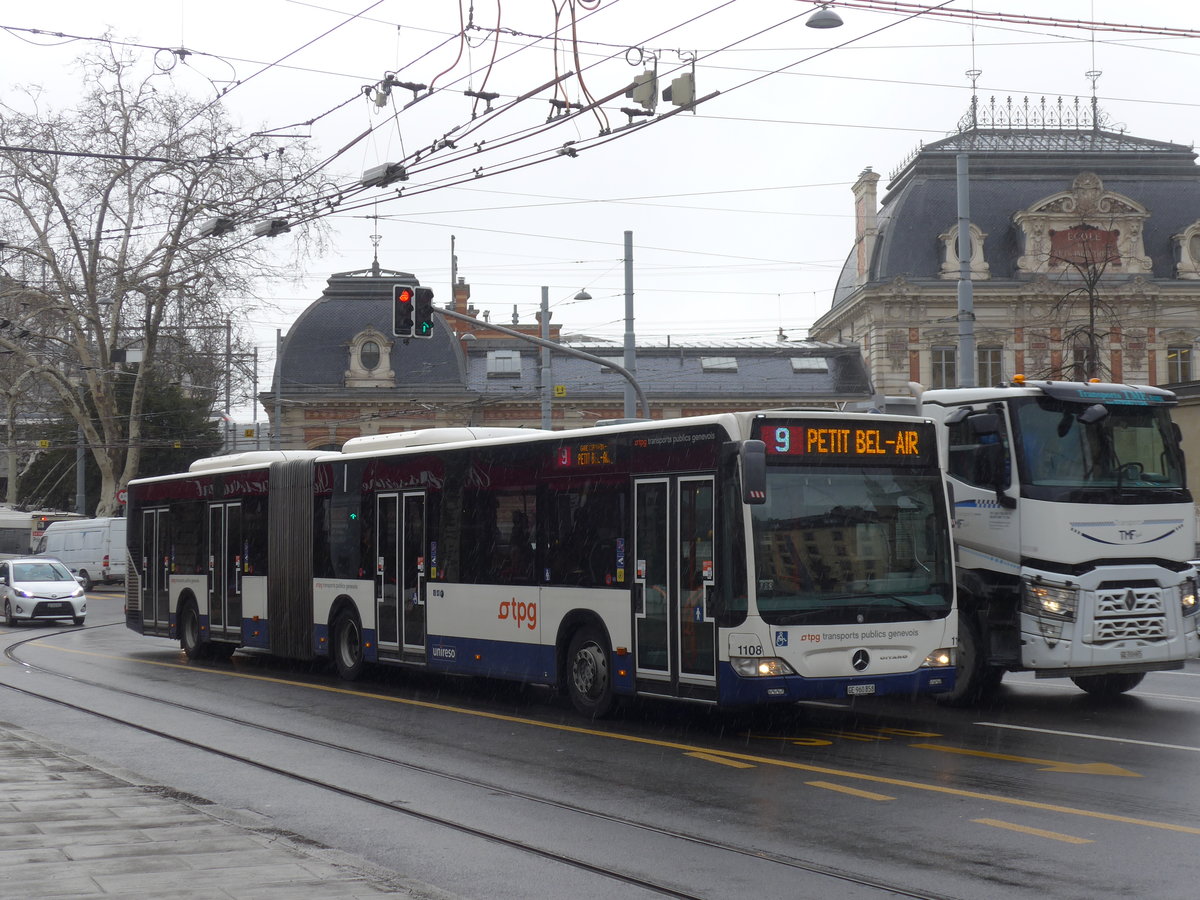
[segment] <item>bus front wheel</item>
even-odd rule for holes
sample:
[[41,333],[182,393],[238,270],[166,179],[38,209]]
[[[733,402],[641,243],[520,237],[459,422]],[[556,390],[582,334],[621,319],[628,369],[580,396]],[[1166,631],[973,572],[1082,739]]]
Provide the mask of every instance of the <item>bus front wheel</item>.
[[567,658],[567,689],[572,703],[579,712],[593,719],[605,717],[612,709],[614,701],[609,655],[603,635],[592,626],[575,631],[569,646]]
[[339,675],[342,679],[349,681],[357,680],[363,672],[365,664],[361,626],[356,616],[349,612],[342,612],[336,617],[333,628],[333,659]]

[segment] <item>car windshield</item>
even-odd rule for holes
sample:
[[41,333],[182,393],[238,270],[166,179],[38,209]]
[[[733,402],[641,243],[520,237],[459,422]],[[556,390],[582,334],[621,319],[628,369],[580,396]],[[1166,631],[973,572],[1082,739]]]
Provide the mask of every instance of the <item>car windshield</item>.
[[48,561],[17,563],[13,564],[13,579],[15,583],[74,581],[74,576],[60,563]]
[[946,521],[939,475],[866,471],[862,469],[818,471],[772,465],[767,472],[767,503],[752,507],[758,607],[764,619],[773,624],[835,624],[853,622],[888,622],[940,618],[949,613],[952,595]]

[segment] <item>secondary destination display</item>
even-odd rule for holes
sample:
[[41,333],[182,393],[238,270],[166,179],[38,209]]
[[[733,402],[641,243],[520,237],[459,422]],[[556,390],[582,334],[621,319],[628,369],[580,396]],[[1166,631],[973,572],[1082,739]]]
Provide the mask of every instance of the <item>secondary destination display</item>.
[[757,424],[757,437],[764,442],[767,457],[801,457],[864,462],[885,459],[918,462],[937,454],[932,432],[923,424],[882,422],[877,426],[848,426],[843,422],[827,422],[815,421],[781,423],[768,420]]
[[557,451],[556,464],[558,468],[576,468],[612,465],[614,461],[609,443],[597,441],[589,441],[575,445],[561,445]]

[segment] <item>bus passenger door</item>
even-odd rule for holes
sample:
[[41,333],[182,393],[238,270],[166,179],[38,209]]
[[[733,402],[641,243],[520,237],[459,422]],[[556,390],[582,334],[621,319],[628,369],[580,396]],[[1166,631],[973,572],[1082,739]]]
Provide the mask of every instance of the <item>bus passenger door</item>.
[[215,638],[222,635],[242,641],[242,576],[243,572],[241,510],[241,503],[212,504],[209,509],[209,632]]
[[170,610],[169,582],[170,560],[169,510],[165,509],[143,510],[141,540],[141,561],[142,575],[140,587],[143,629],[158,632],[165,635],[169,626]]
[[711,688],[715,683],[715,626],[709,610],[709,595],[715,582],[714,532],[715,528],[714,483],[712,477],[676,477],[635,480],[634,600],[636,672],[642,689],[656,690],[644,682],[663,682],[663,690],[674,695],[689,693],[688,686]]
[[426,622],[425,583],[427,575],[426,545],[425,496],[423,492],[405,493],[403,499],[403,529],[401,555],[401,573],[400,594],[402,613],[403,644],[406,650],[424,651],[426,641]]
[[376,554],[375,565],[375,589],[377,641],[381,648],[398,649],[400,641],[399,594],[399,545],[400,537],[399,496],[395,494],[385,494],[376,497],[375,539]]

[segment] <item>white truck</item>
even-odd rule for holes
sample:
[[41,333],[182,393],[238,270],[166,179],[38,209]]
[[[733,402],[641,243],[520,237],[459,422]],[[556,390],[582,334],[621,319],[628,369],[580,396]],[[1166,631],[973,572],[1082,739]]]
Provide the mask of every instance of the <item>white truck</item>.
[[79,578],[87,591],[97,584],[123,584],[125,580],[127,555],[126,544],[126,519],[118,517],[105,518],[77,519],[50,523],[35,546],[34,554],[58,558]]
[[1193,565],[1196,526],[1192,497],[1187,487],[1179,428],[1169,417],[1175,394],[1155,387],[1099,383],[1027,381],[1018,375],[1009,385],[927,391],[912,383],[917,412],[939,423],[939,445],[952,508],[960,612],[957,686],[942,699],[962,706],[976,701],[998,686],[1005,671],[1033,670],[1037,677],[1068,677],[1089,694],[1111,696],[1133,689],[1149,671],[1177,669],[1200,653],[1197,572]]

